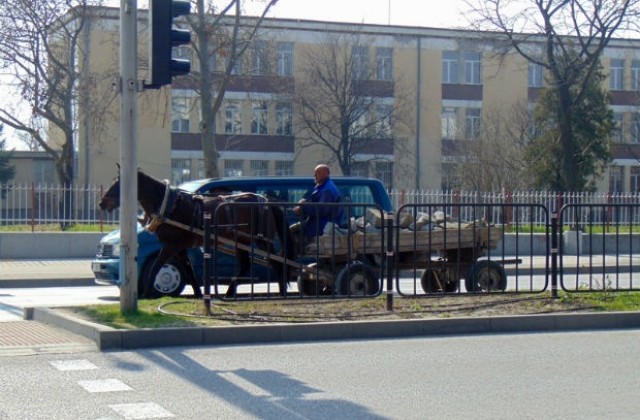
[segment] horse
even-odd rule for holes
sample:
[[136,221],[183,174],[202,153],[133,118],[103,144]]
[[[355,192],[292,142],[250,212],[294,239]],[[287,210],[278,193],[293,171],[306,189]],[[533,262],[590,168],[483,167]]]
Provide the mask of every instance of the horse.
[[[294,247],[292,238],[283,209],[277,206],[269,205],[261,206],[254,203],[268,202],[266,198],[258,194],[251,193],[227,194],[211,196],[196,195],[170,186],[169,182],[159,180],[138,169],[137,173],[138,187],[138,202],[144,211],[147,230],[155,233],[162,247],[139,290],[145,296],[154,296],[153,281],[160,268],[172,258],[176,258],[186,266],[191,267],[190,261],[187,255],[187,249],[203,245],[203,217],[206,212],[212,213],[212,222],[220,237],[245,245],[244,249],[236,248],[235,253],[238,264],[237,274],[228,286],[226,297],[235,297],[237,288],[241,278],[249,273],[251,266],[251,254],[246,249],[252,242],[269,255],[274,254],[274,244],[276,235],[280,240],[284,262],[270,259],[266,262],[278,275],[279,294],[285,296],[287,287],[289,270],[285,260],[294,258]],[[120,206],[120,177],[119,174],[102,197],[99,206],[103,211],[111,212]],[[188,276],[196,298],[202,297],[198,282],[192,276]],[[228,205],[216,212],[219,206],[228,202],[247,203],[247,205]]]

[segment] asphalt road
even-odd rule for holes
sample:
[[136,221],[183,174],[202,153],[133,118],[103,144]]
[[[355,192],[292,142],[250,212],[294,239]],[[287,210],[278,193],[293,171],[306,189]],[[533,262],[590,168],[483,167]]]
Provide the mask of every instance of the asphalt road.
[[162,418],[191,419],[209,418],[234,419],[634,419],[638,417],[640,386],[639,330],[568,333],[466,336],[270,345],[255,345],[189,348],[182,347],[120,352],[43,355],[24,357],[0,358],[1,419],[139,419]]

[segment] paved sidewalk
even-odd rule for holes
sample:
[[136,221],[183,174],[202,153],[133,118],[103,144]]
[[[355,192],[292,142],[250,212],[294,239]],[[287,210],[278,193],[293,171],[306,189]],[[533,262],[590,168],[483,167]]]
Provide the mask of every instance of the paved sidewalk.
[[52,259],[46,260],[0,259],[0,288],[36,287],[86,286],[95,284],[93,272],[91,270],[91,259]]

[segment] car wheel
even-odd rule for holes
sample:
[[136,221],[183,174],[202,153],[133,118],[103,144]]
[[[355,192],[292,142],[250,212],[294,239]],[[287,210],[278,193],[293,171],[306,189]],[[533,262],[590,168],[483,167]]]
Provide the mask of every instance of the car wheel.
[[167,296],[179,296],[185,288],[188,272],[182,263],[175,259],[171,259],[168,263],[164,264],[152,279],[149,279],[149,275],[153,262],[148,263],[143,271],[141,278],[141,283],[147,283],[140,294],[142,298],[157,298]]

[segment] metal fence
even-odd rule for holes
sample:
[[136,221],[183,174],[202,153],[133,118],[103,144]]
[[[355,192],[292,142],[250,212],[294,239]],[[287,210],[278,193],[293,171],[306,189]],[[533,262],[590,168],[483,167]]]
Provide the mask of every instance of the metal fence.
[[[594,221],[607,223],[610,227],[618,223],[627,224],[640,222],[640,193],[566,193],[535,191],[500,192],[486,193],[466,191],[410,190],[392,189],[390,193],[395,210],[406,204],[441,204],[443,208],[451,206],[461,212],[458,216],[462,219],[473,220],[472,207],[463,205],[474,204],[497,204],[487,209],[492,213],[486,219],[495,223],[520,225],[527,223],[543,228],[548,220],[541,208],[557,211],[565,205],[579,205],[571,211],[563,212],[563,225],[579,228]],[[73,185],[65,188],[59,184],[0,184],[0,225],[88,224],[119,223],[119,211],[107,215],[99,209],[98,204],[106,187],[101,185]],[[516,204],[527,206],[509,207]],[[617,214],[613,216],[614,207]]]
[[[463,205],[478,204],[496,204],[489,209],[490,213],[488,220],[499,223],[521,225],[525,223],[529,223],[535,226],[544,227],[548,220],[546,210],[554,213],[566,205],[580,205],[572,211],[563,212],[563,223],[567,226],[572,226],[579,229],[586,224],[596,221],[612,224],[617,223],[627,224],[640,222],[640,193],[570,193],[539,191],[493,192],[448,191],[400,190],[391,190],[390,195],[396,210],[405,204],[430,204],[441,203],[443,207],[452,206],[462,211],[461,218],[470,220],[474,217],[470,212],[475,207]],[[527,205],[514,209],[509,205]],[[612,217],[612,212],[615,207],[617,212],[616,217]]]
[[[640,283],[633,278],[640,268],[640,225],[628,222],[628,215],[637,211],[640,205],[620,204],[595,205],[585,204],[567,204],[556,213],[539,204],[463,204],[436,203],[432,204],[405,204],[390,218],[378,209],[363,212],[366,216],[339,228],[330,230],[320,237],[299,257],[288,261],[298,277],[297,287],[284,296],[258,286],[264,279],[257,275],[249,277],[247,291],[242,298],[334,298],[375,297],[385,290],[407,297],[466,296],[470,294],[508,294],[549,292],[556,297],[561,289],[568,292],[609,292],[640,291]],[[560,222],[571,214],[607,215],[599,218],[587,218],[576,228]],[[544,215],[544,230],[532,229],[533,221],[522,216]],[[511,226],[491,220],[493,214],[515,215]],[[216,256],[218,245],[213,243],[206,252],[217,265],[223,261]],[[212,274],[211,279],[218,295],[217,282],[221,277]],[[348,212],[355,211],[357,205],[345,203]],[[263,288],[267,293],[255,293]]]
[[67,187],[54,184],[32,184],[23,184],[0,185],[0,226],[19,225],[80,224],[85,224],[118,223],[119,213],[107,214],[100,210],[99,202],[105,190],[104,186],[81,186],[75,185]]

